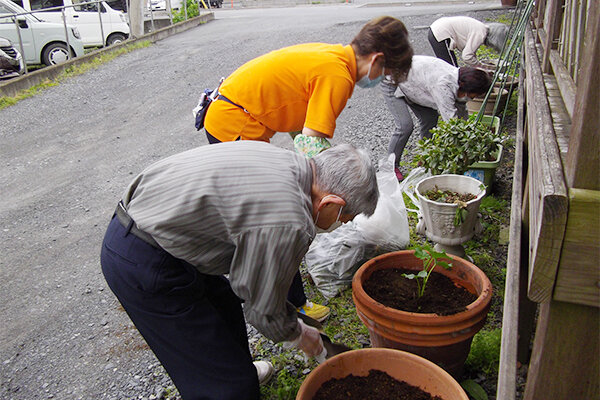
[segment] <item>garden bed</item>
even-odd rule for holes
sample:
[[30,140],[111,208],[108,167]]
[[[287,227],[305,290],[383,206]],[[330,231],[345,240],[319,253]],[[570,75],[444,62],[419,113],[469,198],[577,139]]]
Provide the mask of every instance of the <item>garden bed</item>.
[[[490,400],[495,400],[499,358],[504,288],[508,242],[514,149],[511,141],[506,147],[502,162],[496,172],[495,184],[491,193],[483,199],[480,210],[482,216],[483,232],[464,244],[467,254],[473,258],[473,262],[484,271],[491,281],[494,288],[491,306],[485,326],[474,338],[469,357],[465,366],[465,372],[459,382],[469,381],[474,382],[482,387]],[[286,351],[259,335],[252,336],[252,327],[251,332],[251,349],[256,359],[272,359],[278,372],[276,377],[267,385],[261,388],[262,399],[294,399],[297,391],[305,376],[318,365],[312,360],[306,361],[300,351]],[[355,349],[370,347],[369,333],[357,316],[353,302],[350,288],[343,291],[337,296],[327,302],[312,283],[309,274],[302,268],[308,299],[330,305],[331,314],[324,324],[326,333],[335,341],[343,343]],[[411,246],[418,243],[425,243],[426,239],[415,231],[417,220],[415,214],[409,213],[409,224],[411,232]],[[511,139],[515,138],[515,115],[506,118],[504,126]],[[523,386],[526,367],[520,367],[520,381]],[[516,399],[522,398],[520,391]]]

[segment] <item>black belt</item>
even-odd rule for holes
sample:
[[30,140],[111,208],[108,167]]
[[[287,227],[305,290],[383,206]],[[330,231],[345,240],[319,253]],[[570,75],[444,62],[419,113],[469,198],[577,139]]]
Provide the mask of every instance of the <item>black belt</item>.
[[139,229],[135,223],[132,219],[128,214],[123,205],[121,201],[117,205],[115,212],[116,216],[119,221],[125,228],[129,228],[129,232],[138,238],[150,245],[156,248],[161,248],[151,235]]
[[248,113],[248,111],[243,107],[235,103],[223,95],[221,94],[219,94],[216,98],[227,102],[241,109],[245,112]]

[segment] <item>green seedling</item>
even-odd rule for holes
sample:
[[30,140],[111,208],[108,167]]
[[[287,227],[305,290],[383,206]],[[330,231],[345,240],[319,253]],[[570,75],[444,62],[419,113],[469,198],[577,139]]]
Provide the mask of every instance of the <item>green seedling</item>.
[[415,246],[415,256],[423,261],[423,269],[416,274],[401,274],[408,279],[416,279],[418,288],[418,298],[421,298],[424,294],[428,280],[436,265],[441,266],[447,270],[451,269],[452,264],[441,260],[450,258],[444,251],[440,252],[435,251],[430,245],[426,244],[424,245],[419,245]]
[[459,226],[465,221],[468,215],[467,204],[467,203],[458,200],[454,202],[457,204],[457,207],[453,221],[454,226],[458,227]]

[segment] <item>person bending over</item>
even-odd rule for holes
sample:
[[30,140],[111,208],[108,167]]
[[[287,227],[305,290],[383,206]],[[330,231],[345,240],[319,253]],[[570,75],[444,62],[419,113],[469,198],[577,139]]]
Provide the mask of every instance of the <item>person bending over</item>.
[[501,52],[507,37],[509,29],[506,25],[499,23],[484,23],[474,18],[463,16],[456,16],[452,17],[442,17],[432,23],[428,33],[428,39],[434,52],[435,56],[458,68],[457,58],[454,51],[455,49],[461,52],[461,57],[468,66],[477,66],[478,62],[476,54],[478,48],[482,45],[488,46],[499,52]]
[[[355,85],[367,88],[376,86],[386,74],[391,75],[397,83],[404,79],[410,68],[413,52],[409,42],[407,29],[400,20],[387,16],[372,19],[366,24],[348,45],[320,43],[309,43],[296,45],[273,51],[245,63],[224,80],[219,89],[219,97],[209,106],[205,119],[205,131],[209,143],[215,143],[239,140],[256,140],[268,142],[276,132],[303,132],[294,143],[305,149],[316,147],[320,149],[330,147],[327,139],[333,136],[337,119],[353,92]],[[288,299],[297,307],[298,311],[320,321],[324,320],[329,314],[329,307],[307,301],[300,273],[298,273],[290,290]]]
[[[387,107],[394,119],[395,127],[388,148],[388,154],[394,153],[398,164],[405,147],[413,131],[414,125],[409,109],[413,112],[419,124],[420,137],[431,137],[430,130],[436,126],[440,115],[444,121],[454,118],[467,118],[466,101],[485,94],[490,89],[491,79],[487,72],[471,67],[465,67],[457,68],[435,57],[418,55],[413,57],[411,69],[407,79],[403,82],[396,84],[387,78],[382,84],[382,90]],[[398,165],[395,171],[399,180],[404,179]]]
[[264,360],[253,363],[247,338],[246,321],[273,342],[288,342],[311,357],[322,353],[322,342],[317,329],[304,325],[297,317],[296,308],[286,300],[289,288],[303,258],[316,234],[317,228],[326,229],[338,222],[348,222],[358,214],[373,215],[378,199],[378,190],[374,167],[366,152],[349,145],[335,146],[309,159],[300,154],[258,141],[238,141],[199,147],[161,160],[144,169],[127,187],[108,226],[101,249],[101,265],[106,281],[137,328],[170,376],[183,399],[252,400],[259,398],[259,382],[264,382],[273,372],[273,366]]

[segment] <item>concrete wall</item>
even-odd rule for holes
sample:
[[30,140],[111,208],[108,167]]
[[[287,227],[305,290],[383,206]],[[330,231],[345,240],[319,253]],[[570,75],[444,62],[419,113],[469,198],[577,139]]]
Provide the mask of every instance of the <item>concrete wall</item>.
[[0,96],[12,97],[20,92],[45,81],[54,79],[60,75],[68,66],[79,65],[91,60],[102,53],[116,49],[138,41],[147,40],[154,42],[165,38],[172,35],[189,29],[214,19],[214,12],[208,12],[198,16],[176,24],[165,27],[144,35],[137,39],[130,40],[108,47],[93,51],[80,57],[77,57],[60,64],[48,67],[29,73],[18,78],[8,80],[0,85]]

